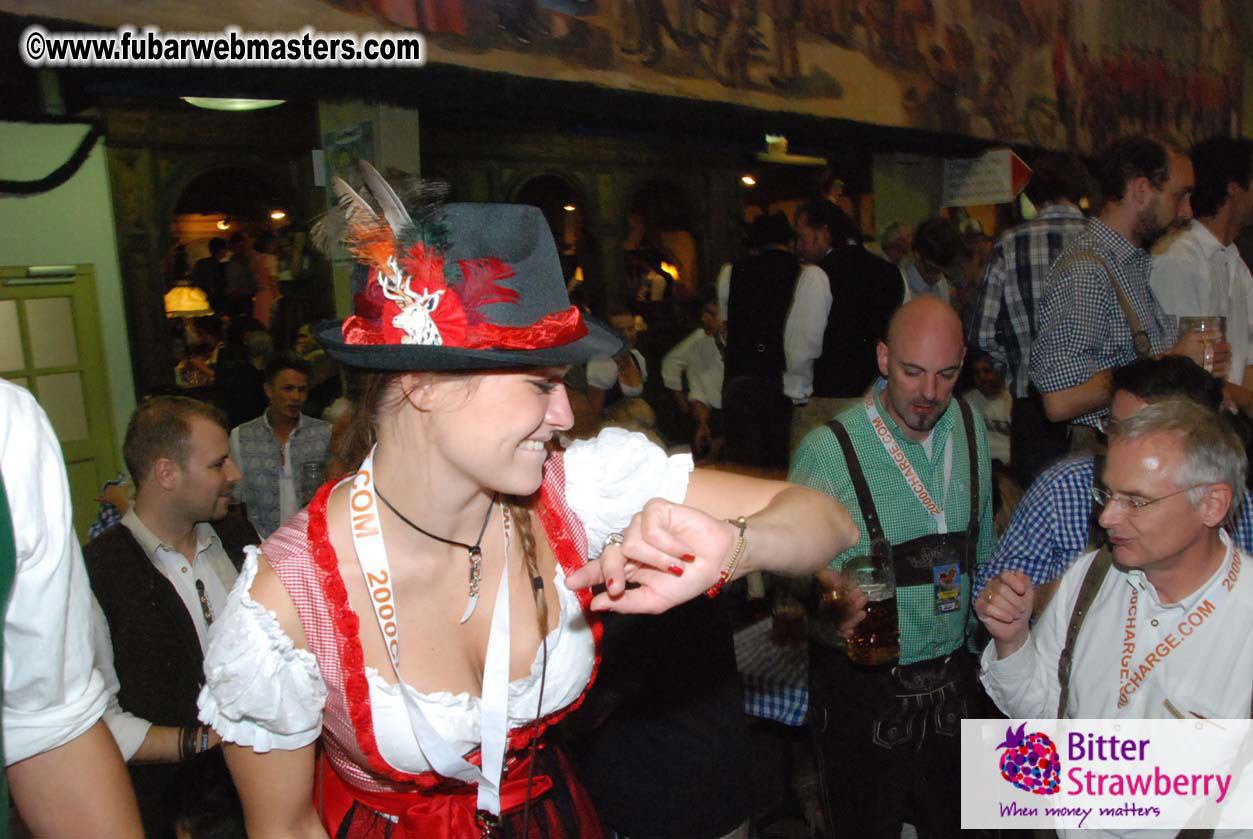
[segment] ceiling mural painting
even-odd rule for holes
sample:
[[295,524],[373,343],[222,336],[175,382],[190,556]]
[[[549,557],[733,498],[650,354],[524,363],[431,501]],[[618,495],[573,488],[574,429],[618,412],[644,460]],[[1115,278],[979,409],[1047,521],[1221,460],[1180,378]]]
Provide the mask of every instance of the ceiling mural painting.
[[110,26],[152,24],[169,31],[213,31],[230,24],[251,31],[287,31],[308,25],[325,32],[411,29],[425,33],[429,61],[537,78],[589,83],[609,88],[732,103],[770,111],[781,110],[890,126],[926,129],[1012,143],[1093,152],[1118,135],[1149,131],[1187,145],[1200,137],[1240,132],[1245,57],[1239,45],[1253,43],[1253,28],[1246,0],[289,0],[278,5],[229,0],[194,7],[179,0],[149,0],[140,7],[122,0],[98,0],[86,8],[73,0],[0,0],[3,10]]

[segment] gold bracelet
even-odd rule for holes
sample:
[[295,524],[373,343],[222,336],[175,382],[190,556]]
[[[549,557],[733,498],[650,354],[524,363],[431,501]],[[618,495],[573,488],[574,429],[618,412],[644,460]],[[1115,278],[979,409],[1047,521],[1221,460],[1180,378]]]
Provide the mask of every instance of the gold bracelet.
[[746,549],[747,541],[745,534],[747,523],[746,516],[740,516],[735,519],[726,520],[739,528],[739,534],[730,560],[720,573],[718,581],[705,592],[706,596],[710,598],[716,597],[734,573]]

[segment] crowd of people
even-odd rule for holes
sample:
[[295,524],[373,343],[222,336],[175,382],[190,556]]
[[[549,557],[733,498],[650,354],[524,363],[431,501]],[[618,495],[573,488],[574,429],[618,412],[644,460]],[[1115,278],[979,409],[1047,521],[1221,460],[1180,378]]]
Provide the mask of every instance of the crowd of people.
[[[0,504],[0,577],[14,586],[4,632],[4,753],[15,803],[36,835],[745,838],[752,817],[751,754],[724,591],[763,573],[776,597],[808,604],[809,716],[826,835],[897,838],[906,820],[925,838],[958,833],[960,721],[985,717],[1242,717],[1252,713],[1253,655],[1239,642],[1253,596],[1241,563],[1253,546],[1253,499],[1246,492],[1252,278],[1232,241],[1253,219],[1253,144],[1217,138],[1185,152],[1142,136],[1116,142],[1093,167],[1060,155],[1038,160],[1030,189],[1039,213],[995,237],[945,217],[889,226],[874,253],[849,215],[824,196],[752,223],[741,255],[690,306],[690,329],[659,343],[629,305],[601,320],[572,303],[545,217],[530,206],[477,204],[411,208],[366,164],[361,192],[337,180],[338,209],[314,236],[366,265],[350,318],[300,330],[280,351],[236,320],[257,398],[228,397],[225,410],[180,392],[142,401],[127,426],[123,453],[134,490],[107,492],[113,518],[80,550],[70,529],[64,465],[46,419],[23,389],[0,382],[0,442],[7,504]],[[305,413],[323,363],[343,366],[351,394],[320,420]],[[871,567],[892,584],[854,584]],[[1100,194],[1089,217],[1079,199]]]

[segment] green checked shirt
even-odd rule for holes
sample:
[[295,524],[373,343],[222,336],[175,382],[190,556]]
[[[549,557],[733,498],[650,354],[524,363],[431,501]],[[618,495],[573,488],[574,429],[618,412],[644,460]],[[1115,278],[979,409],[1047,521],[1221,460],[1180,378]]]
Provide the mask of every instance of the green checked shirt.
[[[879,395],[886,382],[880,379],[873,389],[876,406],[919,478],[946,514],[950,533],[966,529],[970,516],[970,455],[958,405],[953,400],[932,431],[929,450],[905,436],[883,405]],[[886,538],[895,546],[919,537],[937,533],[937,522],[922,506],[874,432],[862,402],[836,416],[847,429],[873,497]],[[933,586],[910,586],[897,589],[902,665],[947,655],[963,644],[969,616],[970,578],[962,575],[962,609],[942,614],[935,612]],[[869,539],[842,451],[833,433],[825,425],[809,433],[794,453],[788,480],[817,489],[835,498],[849,510],[860,531],[857,545],[832,559],[830,567],[838,570],[851,558],[869,553]],[[977,565],[987,561],[995,542],[992,509],[991,471],[984,422],[974,409],[981,519],[976,554]],[[945,445],[954,444],[951,483],[946,496],[943,481]]]

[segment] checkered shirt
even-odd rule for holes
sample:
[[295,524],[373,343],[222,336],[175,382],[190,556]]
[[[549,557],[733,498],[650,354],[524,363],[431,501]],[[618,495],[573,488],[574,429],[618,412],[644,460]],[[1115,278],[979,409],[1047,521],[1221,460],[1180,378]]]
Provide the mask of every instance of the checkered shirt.
[[1067,244],[1085,228],[1085,218],[1079,210],[1066,204],[1053,204],[1045,208],[1037,217],[1006,232],[997,243],[991,254],[976,303],[970,342],[990,355],[994,362],[1007,373],[1010,389],[1015,397],[1027,397],[1029,383],[1029,352],[1038,330],[1036,315],[1037,305],[1046,288],[1049,268]]
[[[930,460],[922,445],[906,437],[880,400],[883,381],[874,387],[874,398],[884,421],[927,490],[945,510],[950,532],[965,530],[970,517],[970,459],[958,405],[952,401],[933,429]],[[836,416],[846,427],[872,495],[885,536],[893,546],[937,532],[937,523],[918,501],[873,430],[861,401]],[[935,612],[933,585],[917,585],[897,588],[902,665],[946,655],[961,646],[967,629],[971,580],[962,574],[962,609],[941,614]],[[849,560],[869,553],[869,537],[841,449],[832,431],[824,425],[807,434],[795,452],[788,480],[823,491],[847,507],[859,530],[858,544],[832,559],[830,567],[839,570]],[[990,462],[984,420],[977,410],[973,410],[979,485],[979,538],[975,553],[977,563],[987,561],[995,540],[992,513]],[[944,446],[955,444],[950,485],[944,498],[943,476]]]
[[[1049,284],[1039,305],[1039,333],[1030,351],[1030,380],[1044,393],[1060,391],[1085,383],[1101,371],[1117,368],[1136,360],[1131,332],[1108,274],[1100,263],[1085,258],[1069,262],[1061,271],[1049,270]],[[1177,332],[1151,291],[1149,281],[1152,265],[1152,256],[1094,217],[1058,258],[1057,265],[1073,251],[1093,251],[1104,257],[1130,302],[1148,338],[1152,355],[1160,355],[1173,346]],[[1073,418],[1070,422],[1098,427],[1108,411],[1104,407]]]
[[[1015,570],[1025,573],[1037,586],[1060,577],[1073,561],[1085,552],[1089,534],[1089,516],[1092,508],[1091,489],[1094,483],[1094,461],[1090,456],[1056,463],[1037,478],[1020,503],[988,562],[978,567],[975,577],[976,596],[989,581],[1004,571]],[[1253,495],[1244,492],[1232,529],[1234,543],[1244,551],[1253,550]]]

